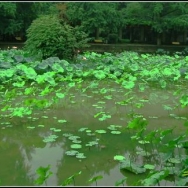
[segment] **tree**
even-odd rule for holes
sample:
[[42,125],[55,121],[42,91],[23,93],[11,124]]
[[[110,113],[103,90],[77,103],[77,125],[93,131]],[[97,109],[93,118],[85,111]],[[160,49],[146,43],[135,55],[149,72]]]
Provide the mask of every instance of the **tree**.
[[152,31],[156,32],[157,36],[157,44],[159,45],[161,44],[162,36],[166,32],[171,30],[175,30],[175,31],[184,29],[188,28],[188,23],[186,20],[188,17],[187,15],[188,11],[187,7],[188,3],[180,2],[182,3],[174,2],[176,3],[164,2],[151,2],[147,3],[139,2],[132,2],[127,4],[127,6],[125,10],[126,24],[134,26],[135,25],[146,25],[150,26]]
[[120,17],[120,15],[117,10],[118,4],[119,3],[103,2],[83,2],[79,3],[67,3],[67,10],[66,14],[72,25],[82,25],[84,31],[91,35],[95,35],[95,38],[98,39],[100,35],[101,31],[105,31],[106,35],[111,32],[117,32],[118,28],[122,23],[122,17]]
[[1,27],[0,28],[0,32],[1,36],[3,34],[13,34],[15,30],[19,30],[21,26],[21,25],[17,23],[15,19],[14,20],[16,13],[16,3],[5,2],[1,2],[0,5],[0,18],[1,16],[0,23]]
[[48,14],[51,12],[55,12],[56,7],[52,10],[55,5],[55,3],[41,2],[11,2],[3,2],[5,3],[0,3],[0,17],[1,15],[0,23],[1,27],[0,29],[0,33],[1,35],[6,37],[11,35],[15,37],[16,36],[21,36],[23,39],[26,34],[26,31],[34,19],[41,15]]
[[37,55],[42,58],[47,58],[52,56],[56,56],[60,58],[67,59],[71,59],[73,58],[75,54],[77,49],[81,49],[88,46],[87,43],[88,39],[86,34],[82,31],[81,31],[79,27],[73,27],[64,22],[57,17],[57,15],[43,15],[32,22],[31,26],[28,28],[27,33],[27,40],[25,43],[25,49],[29,51],[32,55]]

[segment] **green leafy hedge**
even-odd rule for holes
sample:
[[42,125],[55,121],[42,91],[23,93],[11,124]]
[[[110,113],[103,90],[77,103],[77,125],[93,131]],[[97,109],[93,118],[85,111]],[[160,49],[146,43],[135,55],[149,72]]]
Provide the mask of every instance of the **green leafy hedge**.
[[25,43],[25,49],[29,51],[32,55],[35,55],[43,59],[54,56],[56,56],[63,59],[72,59],[76,53],[77,49],[81,49],[86,47],[88,46],[87,41],[88,43],[89,38],[87,38],[87,34],[82,31],[81,31],[79,27],[72,27],[69,25],[65,23],[61,23],[58,17],[56,16],[49,15],[45,15],[40,17],[33,21],[33,22],[27,31],[27,40]]

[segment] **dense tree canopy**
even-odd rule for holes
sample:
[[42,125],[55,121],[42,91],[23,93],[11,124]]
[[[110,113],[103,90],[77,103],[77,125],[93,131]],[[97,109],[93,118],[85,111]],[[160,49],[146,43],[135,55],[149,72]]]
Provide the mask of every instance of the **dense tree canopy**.
[[43,2],[1,2],[0,5],[0,18],[1,16],[0,23],[0,34],[1,36],[8,35],[20,36],[24,37],[26,35],[26,31],[34,19],[35,20],[39,15],[44,14],[49,14],[53,10],[49,8],[55,6],[55,3]]
[[[72,26],[81,26],[84,32],[88,33],[90,37],[94,37],[95,39],[104,38],[108,38],[108,36],[112,34],[117,35],[119,41],[123,38],[129,39],[133,41],[138,38],[144,41],[144,36],[151,35],[160,43],[160,40],[166,36],[170,36],[167,32],[173,33],[184,32],[185,37],[186,35],[188,27],[188,2],[0,2],[0,17],[1,15],[0,24],[0,34],[3,35],[8,34],[17,35],[19,34],[26,35],[26,31],[32,22],[42,14],[59,14],[59,19],[65,21]],[[168,41],[173,40],[173,37]]]

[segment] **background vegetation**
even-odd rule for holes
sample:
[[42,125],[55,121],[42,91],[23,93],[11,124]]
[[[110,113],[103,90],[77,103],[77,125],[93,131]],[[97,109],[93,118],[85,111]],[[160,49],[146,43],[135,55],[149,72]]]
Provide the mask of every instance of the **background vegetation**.
[[27,31],[27,36],[28,38],[25,44],[25,49],[29,51],[31,55],[37,55],[42,58],[48,58],[52,56],[56,56],[63,59],[73,59],[78,49],[82,48],[87,46],[87,41],[88,41],[86,33],[82,32],[79,27],[73,27],[65,23],[61,24],[60,21],[56,15],[44,15],[33,21],[33,22]]
[[78,26],[82,26],[82,30],[95,39],[101,39],[105,42],[114,43],[119,42],[117,43],[133,42],[159,44],[172,44],[173,41],[178,41],[185,44],[186,43],[188,23],[187,20],[188,15],[187,2],[62,2],[64,3],[56,2],[0,2],[0,14],[1,18],[0,23],[1,27],[0,30],[1,40],[5,41],[16,40],[15,37],[19,40],[21,39],[25,42],[26,38],[26,32],[33,21],[42,15],[55,14],[62,20],[73,27]]

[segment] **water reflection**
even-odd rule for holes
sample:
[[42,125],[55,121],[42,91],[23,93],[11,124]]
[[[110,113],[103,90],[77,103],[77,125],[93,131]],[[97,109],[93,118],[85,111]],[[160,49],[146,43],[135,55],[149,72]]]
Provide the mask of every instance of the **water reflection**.
[[38,177],[35,172],[37,171],[35,170],[41,166],[44,167],[47,167],[49,163],[51,167],[50,170],[51,171],[52,171],[54,175],[50,176],[50,177],[46,182],[48,186],[54,186],[58,185],[58,180],[56,174],[58,170],[60,164],[63,157],[63,153],[64,151],[62,148],[62,144],[59,144],[52,147],[51,144],[45,144],[47,145],[43,148],[36,148],[35,147],[34,152],[31,153],[31,157],[29,159],[27,156],[26,152],[23,150],[21,151],[24,158],[24,161],[25,165],[30,166],[31,166],[30,170],[27,174],[35,179],[39,178]]
[[[64,137],[62,133],[70,133],[81,136],[83,146],[88,142],[97,139],[82,133],[78,133],[78,129],[82,127],[87,127],[93,131],[97,129],[103,129],[107,130],[107,126],[113,124],[125,126],[130,119],[130,115],[134,107],[134,113],[143,115],[148,121],[148,130],[163,128],[167,129],[176,126],[177,131],[173,132],[175,137],[185,131],[183,124],[185,120],[172,117],[168,114],[174,114],[181,116],[188,117],[186,109],[174,109],[170,111],[165,110],[163,104],[175,106],[178,100],[173,94],[173,90],[165,90],[150,88],[143,92],[137,90],[131,93],[129,97],[135,97],[131,105],[120,105],[116,103],[127,99],[124,95],[126,92],[116,85],[112,86],[106,83],[107,94],[95,93],[89,90],[84,93],[77,90],[72,89],[72,94],[65,99],[60,100],[60,102],[49,109],[45,110],[36,110],[32,117],[37,119],[27,118],[13,118],[8,120],[4,117],[0,119],[3,127],[0,132],[0,150],[1,154],[0,158],[1,168],[0,173],[1,185],[34,185],[34,180],[39,176],[34,172],[41,166],[46,167],[50,163],[53,174],[47,181],[47,186],[55,186],[59,185],[67,178],[79,171],[82,171],[82,174],[75,178],[76,185],[92,185],[87,181],[91,178],[100,174],[105,178],[98,180],[98,186],[113,186],[116,181],[126,176],[127,178],[127,185],[131,185],[136,181],[146,176],[143,175],[136,176],[130,173],[120,172],[118,162],[113,160],[113,156],[118,154],[133,153],[134,144],[130,138],[131,135],[127,132],[124,132],[120,135],[114,135],[109,132],[107,134],[99,135],[97,138],[100,138],[100,145],[106,146],[102,149],[93,146],[89,151],[88,147],[84,147],[80,151],[84,153],[88,158],[80,160],[74,157],[65,155],[66,151],[70,150],[71,141]],[[104,121],[100,121],[93,116],[101,111],[108,112],[112,117]],[[43,139],[50,134],[54,134],[58,136],[55,142],[49,143],[43,142]],[[148,99],[141,108],[136,107],[141,99]],[[53,127],[61,129],[63,131],[55,133],[49,129]],[[64,119],[68,122],[62,124],[58,123],[59,119]],[[6,125],[4,121],[9,121],[12,127]],[[111,100],[104,97],[109,95],[113,96]],[[168,181],[166,185],[172,185],[173,182]],[[14,101],[23,101],[21,95],[19,99]],[[136,159],[141,163],[144,158]],[[28,129],[29,126],[35,128],[33,129]],[[38,125],[44,125],[44,127],[38,127]],[[98,88],[92,90],[97,92]],[[48,96],[50,101],[52,96]],[[66,99],[66,105],[63,103]],[[97,103],[101,101],[106,103]],[[98,108],[94,105],[98,104]],[[45,115],[49,118],[44,118]],[[113,90],[110,88],[116,88]]]

